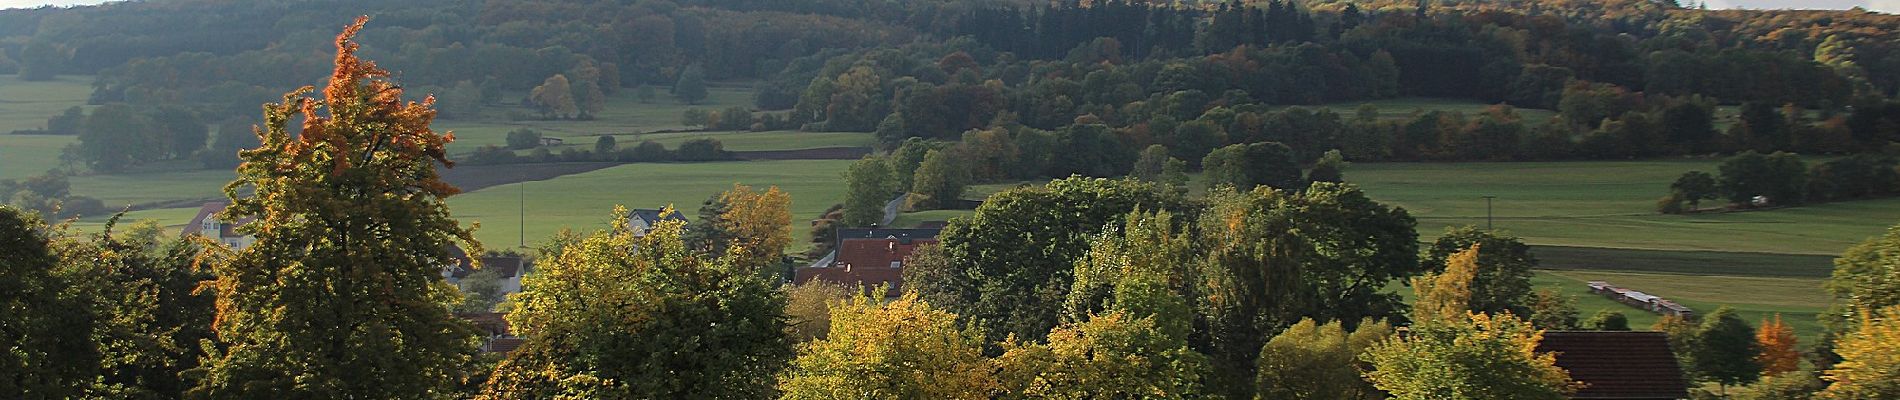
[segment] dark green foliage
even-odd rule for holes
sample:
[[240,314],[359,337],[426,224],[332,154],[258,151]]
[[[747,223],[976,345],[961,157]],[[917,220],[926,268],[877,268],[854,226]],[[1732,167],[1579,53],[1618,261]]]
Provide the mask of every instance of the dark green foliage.
[[1534,298],[1530,281],[1532,270],[1538,266],[1538,260],[1531,252],[1529,247],[1519,238],[1502,233],[1483,230],[1470,226],[1449,229],[1435,241],[1421,262],[1425,267],[1437,270],[1444,269],[1449,256],[1475,245],[1480,247],[1477,262],[1480,268],[1472,284],[1469,307],[1472,312],[1494,313],[1510,312],[1516,315],[1531,316],[1533,311],[1528,307]]
[[0,353],[0,397],[54,400],[77,396],[98,374],[99,351],[86,333],[96,321],[89,309],[62,294],[69,289],[66,282],[52,273],[58,260],[49,250],[50,240],[46,235],[48,227],[36,217],[9,206],[0,206],[0,252],[7,255],[0,258],[0,312],[0,346],[9,350]]
[[1797,155],[1781,152],[1765,155],[1751,151],[1747,151],[1724,160],[1720,167],[1719,188],[1731,203],[1747,206],[1753,204],[1757,196],[1763,197],[1767,205],[1783,206],[1803,204],[1806,200],[1807,176],[1808,170],[1806,164]]
[[671,89],[671,93],[681,101],[687,104],[697,104],[708,96],[704,72],[700,66],[696,64],[689,66],[683,71]]
[[1087,239],[1135,208],[1166,210],[1177,206],[1180,200],[1166,195],[1149,182],[1082,178],[1057,179],[1046,186],[1018,188],[993,195],[970,217],[960,218],[939,235],[948,263],[939,274],[905,284],[916,289],[927,299],[970,320],[996,342],[1012,334],[1023,340],[1039,340],[1060,322],[1061,309],[1073,278],[1073,262],[1089,249]]
[[1620,312],[1605,310],[1601,310],[1583,323],[1583,328],[1591,330],[1602,331],[1627,331],[1631,330],[1627,316]]
[[1285,145],[1273,141],[1249,144],[1237,144],[1218,149],[1208,154],[1202,161],[1205,179],[1210,187],[1230,186],[1240,191],[1247,191],[1257,186],[1264,186],[1279,189],[1292,190],[1304,187],[1301,169],[1293,158],[1292,150]]
[[60,115],[49,118],[46,125],[46,131],[49,134],[66,135],[78,135],[81,131],[81,127],[85,117],[83,109],[78,106],[74,106],[67,109]]
[[79,138],[78,148],[81,155],[93,169],[105,172],[123,172],[138,164],[163,158],[165,152],[152,150],[166,148],[160,132],[149,119],[137,112],[133,107],[121,104],[101,106],[90,114],[83,125]]
[[871,156],[867,156],[851,165],[844,175],[847,190],[840,223],[847,227],[862,227],[880,223],[884,215],[884,209],[895,193],[897,181],[885,159]]
[[166,158],[177,159],[184,159],[192,156],[205,147],[208,135],[208,128],[198,117],[195,112],[175,106],[162,106],[147,111],[147,118],[161,137]]
[[617,149],[617,139],[612,135],[602,135],[596,139],[594,146],[594,151],[595,153],[604,155],[614,153]]
[[946,209],[956,206],[971,179],[966,161],[954,154],[945,151],[930,150],[916,171],[909,191],[918,197],[912,200],[913,207],[921,209]]
[[677,159],[683,161],[708,161],[727,160],[731,158],[731,153],[723,149],[723,145],[718,139],[700,138],[686,141],[680,145],[676,152]]
[[1689,171],[1680,176],[1670,187],[1673,193],[1679,196],[1680,200],[1688,202],[1690,210],[1699,208],[1701,200],[1712,200],[1718,198],[1719,193],[1716,179],[1710,174],[1699,171]]
[[200,283],[214,277],[194,264],[202,249],[191,243],[165,240],[163,231],[157,224],[148,222],[131,227],[109,226],[107,232],[82,240],[63,240],[57,252],[63,260],[59,272],[70,285],[71,297],[84,300],[83,308],[93,315],[111,317],[98,319],[87,336],[100,352],[99,377],[86,388],[88,398],[180,398],[194,384],[188,371],[198,368],[207,351],[222,348],[213,342],[213,292],[197,290]]
[[1528,307],[1531,311],[1527,319],[1535,328],[1547,330],[1575,330],[1580,328],[1579,317],[1574,298],[1565,296],[1558,292],[1551,290],[1536,290],[1532,296]]
[[1344,182],[1344,171],[1348,164],[1338,150],[1329,150],[1321,156],[1312,169],[1308,172],[1307,181],[1314,182],[1322,182],[1339,183]]
[[518,150],[523,149],[530,149],[540,147],[543,135],[540,132],[525,128],[521,128],[509,132],[506,137],[506,141],[509,148]]
[[1900,169],[1896,169],[1897,163],[1893,158],[1864,154],[1860,154],[1815,165],[1809,175],[1808,198],[1813,201],[1834,201],[1889,196],[1900,192]]
[[20,51],[20,64],[18,68],[18,76],[21,80],[32,81],[41,81],[50,80],[56,77],[64,66],[66,57],[54,44],[44,40],[31,40]]
[[1762,367],[1755,358],[1760,349],[1753,326],[1738,317],[1730,307],[1721,307],[1712,313],[1702,316],[1703,323],[1696,329],[1690,350],[1691,372],[1700,379],[1717,383],[1723,386],[1741,385],[1755,382],[1760,376]]

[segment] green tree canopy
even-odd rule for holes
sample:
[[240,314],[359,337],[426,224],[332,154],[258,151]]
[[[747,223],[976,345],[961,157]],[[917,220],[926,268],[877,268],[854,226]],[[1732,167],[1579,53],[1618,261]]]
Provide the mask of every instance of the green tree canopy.
[[1690,351],[1691,369],[1696,377],[1720,384],[1726,391],[1726,386],[1741,385],[1755,382],[1761,376],[1762,366],[1755,357],[1761,352],[1754,327],[1736,315],[1731,308],[1724,306],[1709,314],[1701,317],[1703,321],[1695,332]]
[[684,71],[680,73],[678,79],[672,88],[671,93],[678,99],[687,104],[697,104],[705,99],[708,95],[704,72],[697,63],[686,67]]
[[1362,367],[1358,358],[1371,346],[1388,339],[1394,333],[1390,325],[1368,321],[1360,322],[1358,329],[1349,333],[1338,321],[1320,324],[1310,319],[1305,319],[1275,336],[1260,351],[1256,398],[1299,400],[1367,400],[1382,399],[1383,395],[1362,377],[1367,368]]
[[712,398],[755,398],[771,394],[773,377],[793,353],[784,329],[784,296],[737,252],[714,256],[689,249],[681,238],[683,223],[663,222],[642,237],[627,228],[625,209],[616,209],[610,229],[571,239],[538,263],[536,273],[523,278],[523,291],[511,297],[515,309],[507,318],[515,331],[528,342],[501,364],[482,392],[484,399],[557,398],[564,396],[607,399],[703,397]]
[[956,205],[970,182],[969,172],[963,161],[956,154],[946,151],[930,150],[916,170],[910,191],[918,197],[912,200],[913,206],[923,209],[947,209]]
[[1533,293],[1530,281],[1532,270],[1540,263],[1521,239],[1502,232],[1482,230],[1472,226],[1449,228],[1432,245],[1421,263],[1432,268],[1442,268],[1451,254],[1468,249],[1475,245],[1481,246],[1476,263],[1482,266],[1472,284],[1469,310],[1476,312],[1495,313],[1508,311],[1516,315],[1532,315],[1530,308]]
[[866,156],[851,165],[845,173],[844,178],[847,188],[843,211],[842,225],[849,227],[864,227],[881,222],[885,206],[891,199],[896,191],[896,181],[886,159],[873,156]]
[[1217,149],[1207,155],[1202,162],[1205,177],[1210,187],[1226,185],[1245,192],[1261,185],[1284,190],[1296,190],[1304,188],[1301,170],[1291,149],[1277,141],[1248,144],[1237,144]]
[[1828,313],[1823,314],[1822,321],[1835,333],[1845,333],[1876,310],[1900,305],[1900,225],[1896,225],[1881,236],[1871,238],[1849,249],[1836,259],[1832,278],[1825,286],[1835,299]]
[[1408,335],[1389,339],[1372,347],[1360,358],[1373,366],[1366,378],[1377,388],[1400,400],[1563,399],[1579,387],[1562,368],[1555,366],[1555,354],[1534,352],[1543,332],[1512,316],[1471,313],[1463,318],[1440,320],[1414,325]]
[[989,399],[998,386],[990,361],[982,355],[982,334],[962,328],[957,321],[957,315],[931,306],[909,294],[895,301],[883,302],[867,297],[857,297],[830,310],[831,326],[827,338],[802,345],[791,368],[781,380],[782,399]]
[[11,206],[0,205],[0,252],[7,255],[0,258],[0,327],[0,348],[9,349],[0,353],[0,397],[24,399],[62,399],[76,397],[97,375],[100,356],[96,347],[86,334],[94,323],[94,318],[83,305],[61,295],[69,285],[53,273],[58,260],[50,250],[51,240],[47,235],[48,227],[34,215]]

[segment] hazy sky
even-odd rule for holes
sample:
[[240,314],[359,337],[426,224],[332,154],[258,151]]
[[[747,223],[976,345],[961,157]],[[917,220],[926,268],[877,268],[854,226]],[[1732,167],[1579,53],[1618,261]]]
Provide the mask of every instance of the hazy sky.
[[[1843,9],[1859,6],[1878,11],[1889,12],[1900,11],[1900,0],[1706,0],[1710,8],[1724,8],[1739,7],[1761,9],[1800,8],[1822,8]],[[12,8],[35,7],[48,4],[60,5],[95,4],[106,2],[103,0],[0,0],[0,8]]]

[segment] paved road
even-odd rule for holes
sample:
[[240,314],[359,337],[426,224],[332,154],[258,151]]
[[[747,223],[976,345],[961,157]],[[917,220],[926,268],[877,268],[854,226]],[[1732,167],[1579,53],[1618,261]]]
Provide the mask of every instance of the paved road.
[[[883,220],[878,226],[889,226],[896,218],[905,200],[907,199],[908,193],[899,195],[885,205]],[[835,261],[836,251],[834,250],[814,262],[807,267],[810,268],[816,268],[829,266]]]

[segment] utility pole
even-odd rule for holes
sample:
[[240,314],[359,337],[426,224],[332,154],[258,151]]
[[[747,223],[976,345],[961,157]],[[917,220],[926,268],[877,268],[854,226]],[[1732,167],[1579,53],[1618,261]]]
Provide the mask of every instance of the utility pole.
[[1493,200],[1496,196],[1487,195],[1482,197],[1486,200],[1487,222],[1487,231],[1494,230],[1493,204]]
[[518,247],[522,248],[526,248],[525,243],[525,204],[526,192],[525,187],[526,181],[525,179],[518,183],[520,196],[519,207],[519,226]]

